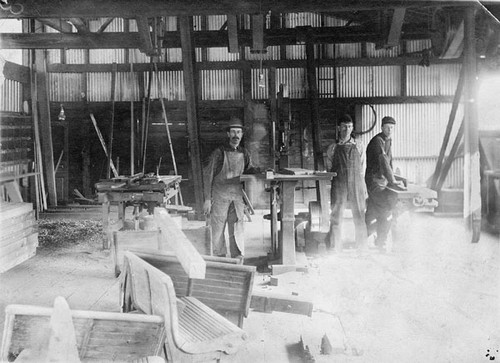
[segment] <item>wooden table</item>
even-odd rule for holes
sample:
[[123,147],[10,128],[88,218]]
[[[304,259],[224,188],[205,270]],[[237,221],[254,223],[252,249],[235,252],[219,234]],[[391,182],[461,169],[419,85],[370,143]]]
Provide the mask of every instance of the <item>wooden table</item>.
[[[125,210],[127,206],[133,206],[141,211],[145,206],[149,214],[153,214],[155,207],[165,204],[171,199],[176,197],[178,193],[179,184],[182,178],[180,175],[169,175],[167,176],[157,176],[149,178],[133,176],[129,177],[115,178],[96,183],[96,187],[98,194],[98,199],[102,204],[103,224],[103,228],[106,234],[103,245],[105,249],[109,248],[113,231],[123,228],[125,217]],[[110,223],[110,205],[118,205],[118,220]]]

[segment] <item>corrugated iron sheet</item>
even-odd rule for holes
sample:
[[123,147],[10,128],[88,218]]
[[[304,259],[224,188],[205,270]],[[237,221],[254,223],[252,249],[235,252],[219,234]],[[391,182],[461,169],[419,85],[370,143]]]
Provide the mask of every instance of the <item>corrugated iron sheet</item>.
[[285,48],[286,55],[286,59],[294,60],[301,59],[306,59],[306,49],[305,44],[300,44],[296,45],[286,45]]
[[182,62],[182,49],[180,48],[167,48],[169,49],[165,49],[165,61],[168,62]]
[[49,92],[49,96],[51,101],[62,102],[76,102],[81,101],[82,79],[82,75],[79,73],[48,73],[48,80],[50,85]]
[[361,57],[361,43],[345,43],[343,44],[324,44],[325,53],[325,57],[328,59],[341,58],[357,58]]
[[109,64],[114,62],[119,63],[125,63],[125,55],[126,49],[89,49],[89,63],[94,64]]
[[288,91],[289,98],[303,98],[307,96],[307,81],[305,71],[305,69],[301,68],[278,68],[276,71],[276,75],[278,88],[280,84],[284,84]]
[[[430,104],[400,104],[378,105],[362,105],[362,130],[368,130],[372,124],[376,112],[376,124],[372,131],[361,136],[362,141],[367,145],[371,138],[381,131],[380,121],[384,116],[389,115],[395,118],[397,123],[394,131],[393,144],[394,168],[399,167],[403,174],[407,176],[410,180],[419,183],[424,183],[433,173],[440,150],[451,108],[451,104],[441,103],[434,103]],[[463,177],[459,166],[455,166],[456,171],[450,172],[447,182],[450,187],[459,187],[463,182]],[[463,111],[460,107],[457,115],[455,127],[451,136],[451,144],[455,137],[460,122],[463,116]]]
[[208,16],[207,17],[207,30],[220,30],[227,20],[227,16],[225,15],[210,15]]
[[2,76],[2,80],[0,82],[0,110],[8,112],[22,112],[22,84],[16,81],[5,79]]
[[321,15],[318,13],[298,12],[300,13],[288,13],[283,15],[284,20],[286,28],[293,28],[299,26],[308,26],[317,27],[321,26]]
[[202,82],[201,86],[202,100],[233,100],[242,98],[242,91],[241,72],[238,70],[202,70],[200,80]]
[[408,53],[419,52],[425,49],[427,49],[431,48],[431,43],[430,39],[425,39],[427,40],[407,40],[406,43],[406,49]]
[[205,51],[207,51],[207,61],[234,61],[239,60],[239,53],[229,53],[228,48],[226,47],[218,47],[216,48],[209,48]]
[[337,85],[338,97],[365,97],[388,96],[395,96],[400,94],[400,68],[396,66],[382,66],[378,67],[336,67],[337,77]]
[[458,64],[434,64],[428,67],[424,67],[416,65],[408,66],[407,69],[407,92],[409,96],[439,96],[454,95],[459,76],[461,66]]
[[366,43],[367,51],[367,56],[371,58],[393,57],[396,57],[401,53],[400,46],[393,47],[386,49],[380,48],[382,49],[376,49],[376,45],[373,43]]
[[[168,100],[185,100],[184,82],[183,75],[183,71],[159,71],[158,74],[153,73],[151,90],[151,98],[158,98],[162,97]],[[147,73],[144,75],[145,79],[145,85],[147,85],[149,81],[148,78],[149,78]],[[161,89],[161,95],[160,90],[158,83],[160,83]]]

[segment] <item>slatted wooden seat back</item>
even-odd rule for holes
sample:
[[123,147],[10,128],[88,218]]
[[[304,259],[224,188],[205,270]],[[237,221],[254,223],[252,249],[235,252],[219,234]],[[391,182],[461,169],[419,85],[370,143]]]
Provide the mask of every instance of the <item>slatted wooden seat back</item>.
[[124,261],[122,277],[122,295],[125,311],[138,310],[147,314],[164,315],[167,328],[165,350],[167,354],[167,360],[175,362],[188,362],[220,359],[222,355],[235,353],[247,338],[246,333],[211,309],[194,297],[184,297],[177,299],[174,286],[169,276],[151,265],[128,250],[124,255]]
[[[251,295],[256,268],[253,266],[247,266],[231,263],[226,263],[218,262],[227,259],[215,258],[207,256],[203,256],[206,262],[206,272],[205,279],[189,279],[186,273],[176,257],[167,253],[155,252],[157,253],[135,251],[134,253],[143,260],[167,274],[172,279],[177,297],[192,296],[196,298],[212,309],[218,312],[241,327],[243,327],[243,319],[248,316],[251,299]],[[230,258],[228,262],[233,262]]]
[[[149,356],[161,355],[165,337],[165,324],[162,316],[128,314],[109,312],[71,310],[72,317],[79,357],[82,362],[131,362]],[[50,321],[53,310],[52,308],[24,305],[8,305],[6,309],[5,322],[2,343],[0,350],[0,361],[5,362],[14,360],[24,349],[31,349],[50,332]]]

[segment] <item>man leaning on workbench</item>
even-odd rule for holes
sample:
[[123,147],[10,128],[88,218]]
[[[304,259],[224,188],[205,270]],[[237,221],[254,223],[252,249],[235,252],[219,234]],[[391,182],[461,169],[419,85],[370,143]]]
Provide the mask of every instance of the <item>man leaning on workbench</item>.
[[[244,250],[244,213],[245,207],[242,184],[239,177],[243,174],[251,174],[260,173],[260,168],[253,166],[251,161],[250,152],[240,145],[244,132],[244,126],[239,118],[231,118],[226,129],[228,141],[214,150],[210,156],[208,164],[204,169],[204,213],[210,217],[211,237],[214,255],[225,257],[230,253],[230,257],[239,258],[243,262]],[[224,234],[227,223],[229,234],[229,251],[227,251]]]
[[396,122],[394,118],[390,116],[384,116],[382,120],[381,132],[374,136],[369,143],[366,150],[366,169],[365,178],[368,194],[367,206],[365,217],[367,232],[369,237],[376,232],[376,237],[375,244],[380,250],[385,250],[387,239],[391,226],[393,212],[397,202],[397,195],[387,189],[388,185],[397,188],[401,185],[396,179],[394,175],[392,161],[392,138],[394,129]]

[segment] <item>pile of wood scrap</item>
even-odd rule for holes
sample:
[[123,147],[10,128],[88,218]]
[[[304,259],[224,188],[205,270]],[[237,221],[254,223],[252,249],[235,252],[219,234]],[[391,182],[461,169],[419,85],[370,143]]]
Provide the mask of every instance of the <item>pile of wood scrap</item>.
[[0,203],[0,230],[2,231],[0,235],[0,273],[4,272],[35,255],[38,244],[38,230],[32,203]]

